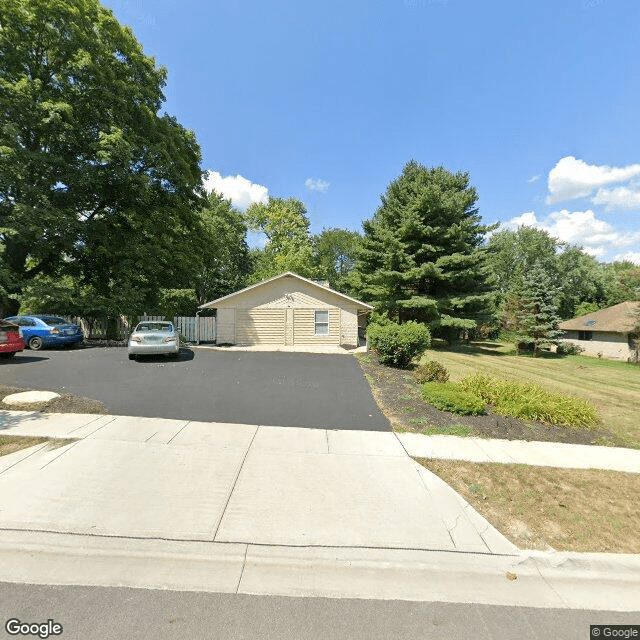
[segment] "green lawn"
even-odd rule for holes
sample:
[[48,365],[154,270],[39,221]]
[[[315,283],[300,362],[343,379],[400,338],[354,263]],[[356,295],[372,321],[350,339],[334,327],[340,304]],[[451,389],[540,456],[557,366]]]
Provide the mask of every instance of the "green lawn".
[[627,446],[640,448],[640,366],[621,362],[602,360],[580,356],[559,357],[549,353],[541,358],[512,355],[512,345],[495,342],[479,342],[468,345],[459,345],[446,349],[433,349],[426,352],[421,361],[436,360],[445,366],[451,374],[450,380],[455,382],[478,371],[500,378],[536,383],[554,391],[587,398],[595,404],[602,419],[602,426],[618,435]]

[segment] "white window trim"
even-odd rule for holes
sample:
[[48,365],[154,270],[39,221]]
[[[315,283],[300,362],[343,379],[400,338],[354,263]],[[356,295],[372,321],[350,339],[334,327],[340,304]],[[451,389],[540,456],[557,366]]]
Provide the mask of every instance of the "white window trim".
[[[315,309],[314,312],[314,336],[325,336],[330,334],[330,313],[328,309]],[[326,313],[327,322],[319,322],[317,314],[320,313]],[[318,333],[318,325],[327,327],[326,333]]]

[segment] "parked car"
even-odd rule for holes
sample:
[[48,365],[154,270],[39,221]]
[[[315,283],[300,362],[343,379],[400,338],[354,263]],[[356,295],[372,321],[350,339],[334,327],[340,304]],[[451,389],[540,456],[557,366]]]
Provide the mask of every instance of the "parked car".
[[128,346],[128,355],[130,360],[135,360],[138,355],[154,355],[158,354],[167,355],[178,356],[179,352],[179,336],[172,323],[163,321],[142,321],[136,326],[129,339]]
[[29,348],[35,350],[39,350],[46,346],[62,345],[70,346],[81,343],[85,338],[80,327],[60,317],[48,315],[21,315],[7,318],[6,320],[19,326],[22,337]]
[[25,347],[25,343],[20,334],[19,326],[6,320],[0,320],[0,357],[6,359],[13,357],[18,352],[22,351]]

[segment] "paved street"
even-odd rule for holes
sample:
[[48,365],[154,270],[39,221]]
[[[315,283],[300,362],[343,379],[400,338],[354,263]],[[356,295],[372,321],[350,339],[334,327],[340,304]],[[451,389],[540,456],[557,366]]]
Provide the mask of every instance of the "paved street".
[[298,427],[321,427],[334,429],[390,431],[390,425],[378,407],[356,359],[350,356],[296,353],[226,352],[204,349],[183,350],[178,361],[166,360],[160,357],[150,357],[138,362],[128,360],[126,348],[87,348],[75,350],[52,349],[35,352],[27,350],[0,367],[0,382],[13,386],[70,393],[102,401],[112,414],[206,421]]
[[639,624],[640,614],[600,611],[587,611],[470,604],[321,598],[303,598],[74,586],[27,585],[0,583],[0,614],[2,626],[0,637],[12,637],[4,632],[4,622],[11,617],[30,622],[51,619],[63,625],[64,640],[84,640],[97,637],[101,640],[186,639],[327,640],[413,640],[417,639],[460,640],[492,639],[499,640],[589,640],[589,624]]

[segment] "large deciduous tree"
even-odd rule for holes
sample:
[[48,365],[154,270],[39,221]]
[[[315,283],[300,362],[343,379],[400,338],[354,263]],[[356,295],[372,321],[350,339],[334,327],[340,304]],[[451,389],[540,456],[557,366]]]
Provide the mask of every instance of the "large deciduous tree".
[[352,293],[350,277],[354,269],[358,250],[362,239],[361,235],[357,232],[339,228],[325,229],[312,237],[313,255],[314,264],[318,267],[321,276],[328,281],[331,288],[346,293]]
[[401,175],[389,185],[373,218],[364,222],[364,236],[356,267],[356,275],[361,296],[374,304],[376,310],[402,322],[411,319],[428,322],[437,335],[452,338],[462,330],[474,328],[477,322],[492,315],[494,295],[482,247],[485,234],[492,228],[482,224],[476,205],[478,197],[475,189],[470,185],[468,173],[452,173],[442,167],[429,168],[412,161],[405,166]]
[[536,265],[545,272],[556,290],[555,302],[560,316],[565,319],[573,317],[580,304],[587,302],[601,306],[605,304],[605,281],[603,266],[577,246],[568,244],[550,235],[547,231],[522,225],[516,230],[505,229],[493,234],[488,243],[488,263],[495,277],[501,300],[500,311],[502,329],[518,329],[513,322],[513,311],[521,308],[523,284],[527,273]]
[[194,283],[198,303],[201,304],[236,291],[244,287],[250,271],[249,251],[246,241],[247,228],[243,214],[233,208],[230,200],[213,191],[207,197],[206,205],[200,213],[200,231],[198,235],[198,247],[201,263],[195,274]]
[[318,277],[318,270],[313,263],[313,253],[309,231],[310,224],[304,204],[296,198],[285,199],[271,196],[267,204],[255,203],[250,206],[245,214],[249,229],[262,233],[266,238],[264,249],[254,250],[252,254],[253,266],[251,280],[256,282],[290,270],[304,277]]
[[175,259],[179,244],[187,241],[201,198],[200,150],[193,135],[170,116],[160,114],[167,71],[145,54],[130,29],[119,24],[111,12],[94,0],[4,0],[0,5],[0,239],[6,291],[16,294],[35,276],[71,274],[101,297],[121,297],[123,304],[136,306],[140,296],[170,280],[180,266]]

